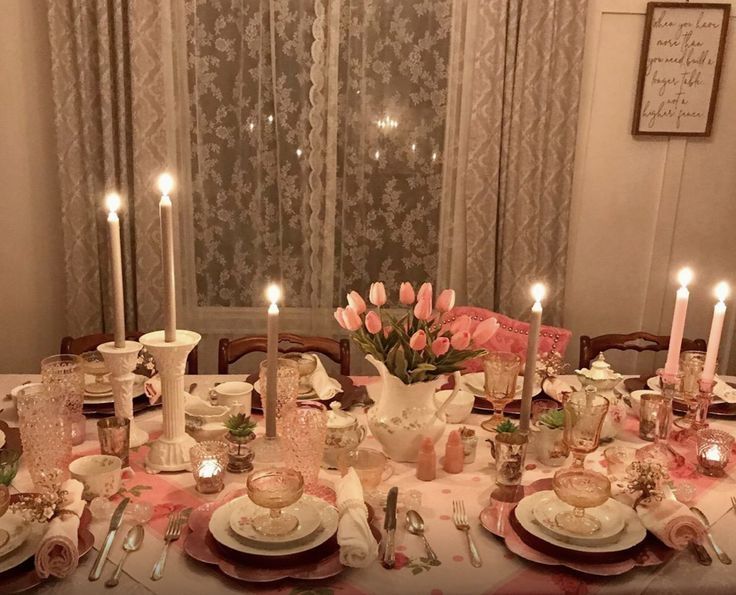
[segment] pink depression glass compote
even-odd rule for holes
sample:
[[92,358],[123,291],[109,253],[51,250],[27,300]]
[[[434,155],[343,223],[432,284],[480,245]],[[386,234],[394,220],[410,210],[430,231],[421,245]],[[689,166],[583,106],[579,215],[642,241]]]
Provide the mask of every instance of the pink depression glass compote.
[[303,493],[304,484],[302,476],[297,470],[285,468],[271,468],[251,473],[247,480],[246,485],[250,499],[258,506],[269,509],[269,513],[255,517],[252,521],[253,526],[259,533],[269,536],[281,536],[289,534],[298,527],[299,521],[295,515],[288,513],[284,513],[282,509],[298,501]]

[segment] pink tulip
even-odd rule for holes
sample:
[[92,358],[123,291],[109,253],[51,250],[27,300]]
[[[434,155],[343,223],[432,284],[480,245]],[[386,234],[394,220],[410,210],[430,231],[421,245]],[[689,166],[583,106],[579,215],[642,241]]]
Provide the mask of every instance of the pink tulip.
[[421,285],[421,286],[417,294],[417,299],[421,299],[423,297],[428,297],[431,302],[432,300],[432,287],[431,283],[425,283]]
[[451,344],[454,349],[459,350],[463,350],[467,348],[470,342],[470,333],[467,331],[461,331],[461,332],[454,334],[451,339]]
[[410,339],[409,344],[412,349],[416,351],[420,351],[426,348],[427,342],[427,337],[425,331],[419,330],[414,333]]
[[461,315],[454,321],[450,324],[449,329],[452,334],[456,334],[463,331],[467,331],[469,332],[471,324],[471,318],[467,315]]
[[472,335],[472,340],[475,345],[479,346],[483,345],[494,336],[500,327],[499,324],[495,318],[488,318],[477,325]]
[[362,322],[360,316],[352,306],[349,306],[344,309],[343,314],[343,320],[347,329],[351,331],[356,331],[361,328]]
[[353,308],[358,315],[363,314],[366,310],[366,304],[363,298],[356,291],[352,291],[347,295],[347,299],[349,306]]
[[385,288],[383,282],[376,282],[371,284],[369,294],[369,299],[372,304],[378,307],[383,306],[387,300]]
[[432,304],[431,297],[420,297],[417,302],[414,308],[414,316],[418,319],[423,321],[427,320],[431,317],[432,313]]
[[382,330],[382,323],[379,315],[374,311],[369,311],[365,318],[365,326],[368,331],[372,334],[377,333]]
[[438,357],[443,355],[447,353],[450,347],[450,340],[446,337],[440,337],[435,339],[431,345],[431,349],[434,355]]
[[390,335],[393,330],[393,327],[389,325],[387,325],[383,327],[383,334],[386,339],[389,335]]
[[406,305],[410,305],[414,303],[415,299],[415,294],[414,290],[412,286],[409,282],[403,282],[400,286],[399,295],[399,299],[402,304]]
[[449,311],[454,307],[455,301],[455,291],[451,289],[446,289],[441,292],[437,298],[435,307],[438,311],[443,313]]
[[347,328],[343,317],[344,313],[344,309],[340,307],[338,308],[337,308],[333,315],[335,319],[341,327],[345,329]]

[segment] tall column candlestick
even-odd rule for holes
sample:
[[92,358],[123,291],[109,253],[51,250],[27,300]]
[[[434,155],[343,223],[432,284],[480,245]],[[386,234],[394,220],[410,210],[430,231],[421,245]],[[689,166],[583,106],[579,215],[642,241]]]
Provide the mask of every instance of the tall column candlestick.
[[176,342],[176,306],[174,260],[173,216],[171,200],[169,194],[173,187],[173,178],[167,173],[162,173],[157,180],[161,196],[159,207],[161,234],[162,263],[164,291],[164,329],[166,342]]
[[279,311],[277,303],[281,297],[280,287],[272,283],[267,289],[267,297],[270,302],[267,321],[267,367],[266,390],[266,436],[272,438],[276,436],[277,385],[278,353],[278,327]]
[[708,340],[707,349],[703,371],[701,377],[703,381],[710,383],[714,378],[726,310],[725,300],[728,296],[730,289],[727,283],[721,282],[716,287],[716,295],[719,301],[715,304],[714,309],[712,323]]
[[519,430],[524,433],[528,433],[530,424],[532,393],[535,382],[537,355],[540,329],[543,309],[541,303],[545,293],[545,287],[540,282],[533,286],[531,291],[532,296],[535,301],[531,310],[531,315],[528,339],[522,395]]
[[671,330],[667,357],[664,369],[664,373],[671,376],[676,376],[679,370],[679,360],[683,336],[689,297],[689,292],[686,286],[692,281],[693,275],[692,270],[686,267],[680,270],[678,274],[678,280],[681,286],[678,290],[676,296],[676,300]]
[[124,348],[126,339],[125,332],[124,299],[120,231],[120,226],[117,211],[120,207],[121,200],[117,193],[109,193],[106,198],[106,205],[109,212],[107,220],[108,224],[110,258],[111,266],[111,282],[113,290],[114,320],[114,347],[119,348]]

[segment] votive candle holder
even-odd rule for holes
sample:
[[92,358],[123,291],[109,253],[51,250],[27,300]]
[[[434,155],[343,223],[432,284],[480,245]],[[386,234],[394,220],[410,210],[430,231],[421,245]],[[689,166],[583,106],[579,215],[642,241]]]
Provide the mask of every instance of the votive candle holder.
[[730,434],[724,431],[713,429],[703,429],[698,431],[696,436],[697,442],[697,452],[698,470],[702,473],[706,475],[719,477],[725,475],[725,469],[730,459],[730,454],[734,441],[734,437]]
[[195,485],[198,492],[205,494],[218,493],[224,489],[225,472],[228,461],[228,444],[221,441],[204,441],[193,446],[190,450],[190,457]]

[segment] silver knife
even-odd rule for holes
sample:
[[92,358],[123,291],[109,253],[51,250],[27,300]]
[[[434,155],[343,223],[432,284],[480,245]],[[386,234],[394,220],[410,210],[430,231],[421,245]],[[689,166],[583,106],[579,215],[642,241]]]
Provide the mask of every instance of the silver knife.
[[732,564],[732,560],[730,558],[716,543],[710,529],[710,524],[704,513],[698,507],[690,507],[690,509],[701,521],[705,527],[707,537],[713,549],[721,563],[728,565]]
[[386,510],[384,521],[384,529],[386,533],[386,545],[384,551],[383,559],[382,563],[385,568],[390,569],[394,567],[395,563],[395,543],[396,520],[398,492],[398,487],[393,487],[388,491]]
[[102,547],[99,552],[88,577],[90,581],[95,581],[99,579],[101,575],[103,567],[110,549],[115,537],[116,533],[122,522],[124,511],[130,500],[126,496],[118,505],[111,519],[107,536]]

